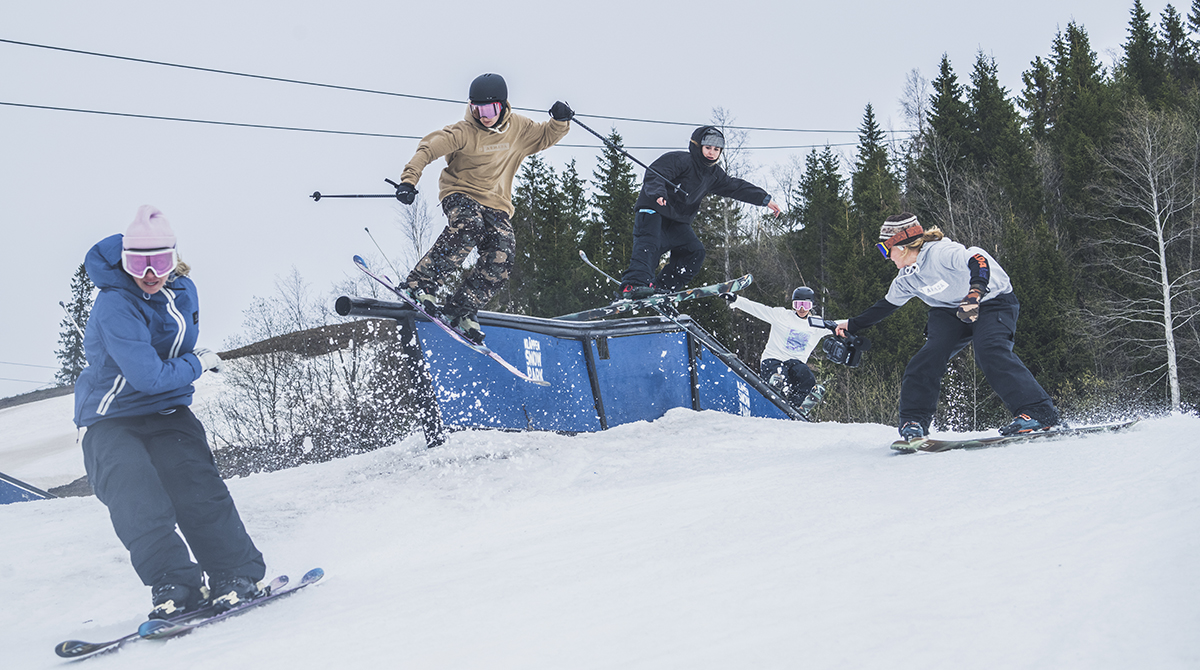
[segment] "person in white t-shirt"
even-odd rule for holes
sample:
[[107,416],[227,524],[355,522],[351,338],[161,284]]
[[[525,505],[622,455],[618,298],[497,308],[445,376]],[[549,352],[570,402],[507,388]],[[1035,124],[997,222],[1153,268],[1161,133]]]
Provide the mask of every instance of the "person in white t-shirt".
[[807,364],[807,360],[822,338],[832,332],[826,328],[809,326],[808,319],[814,305],[815,292],[811,289],[802,285],[793,291],[791,309],[784,307],[771,307],[732,293],[721,294],[731,307],[739,309],[771,325],[767,343],[762,353],[760,364],[760,375],[780,391],[787,401],[805,415],[820,401],[825,389],[817,384],[814,374]]

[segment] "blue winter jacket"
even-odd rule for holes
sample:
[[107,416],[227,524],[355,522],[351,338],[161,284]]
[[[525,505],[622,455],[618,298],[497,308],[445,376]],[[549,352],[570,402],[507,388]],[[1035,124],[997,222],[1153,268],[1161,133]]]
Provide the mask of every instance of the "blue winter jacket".
[[75,424],[81,428],[109,418],[147,415],[172,407],[190,404],[194,389],[192,384],[203,372],[199,358],[192,353],[199,331],[198,299],[194,283],[189,278],[172,276],[156,294],[146,295],[121,266],[122,234],[117,234],[102,240],[92,247],[85,259],[85,270],[100,292],[93,306],[85,332],[84,345],[88,365],[78,378],[75,388]]

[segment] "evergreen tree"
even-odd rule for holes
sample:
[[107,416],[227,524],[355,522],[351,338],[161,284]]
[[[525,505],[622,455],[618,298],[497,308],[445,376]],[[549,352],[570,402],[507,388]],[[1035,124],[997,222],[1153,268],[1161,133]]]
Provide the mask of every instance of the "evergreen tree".
[[541,156],[533,155],[523,163],[513,194],[514,214],[511,220],[518,240],[514,268],[502,294],[503,310],[514,313],[544,315],[539,299],[551,297],[543,293],[552,270],[559,270],[553,264],[560,238],[563,234],[559,206],[561,198],[557,188],[557,175]]
[[1025,127],[1035,141],[1045,140],[1053,121],[1051,106],[1053,95],[1053,75],[1049,64],[1038,55],[1031,64],[1030,69],[1021,74],[1024,87],[1018,104],[1025,112]]
[[970,110],[964,99],[964,91],[958,80],[947,55],[943,54],[939,67],[939,75],[930,83],[934,91],[930,101],[930,125],[935,135],[962,154],[966,151],[970,141],[971,125],[969,120]]
[[593,175],[594,194],[592,200],[594,218],[590,221],[580,246],[596,264],[610,274],[618,277],[628,265],[631,255],[635,206],[640,189],[631,165],[617,149],[623,146],[623,139],[614,129],[609,137]]
[[849,206],[846,181],[840,173],[840,160],[827,145],[821,153],[813,149],[806,158],[805,171],[796,189],[796,215],[801,225],[801,229],[787,235],[784,242],[789,249],[799,271],[800,280],[824,298],[834,285],[826,262],[831,253],[835,231],[846,228]]
[[60,324],[59,350],[55,353],[62,366],[55,376],[60,385],[73,385],[87,364],[81,331],[85,330],[94,300],[93,295],[95,287],[86,272],[84,265],[81,263],[72,277],[71,286],[71,302],[65,306],[66,312]]
[[1051,123],[1047,138],[1054,157],[1057,177],[1052,184],[1054,190],[1045,194],[1051,226],[1067,233],[1072,247],[1088,235],[1086,214],[1092,207],[1088,189],[1099,179],[1094,153],[1103,143],[1111,131],[1115,104],[1114,97],[1084,29],[1073,21],[1067,26],[1065,34],[1056,38],[1050,60],[1054,74],[1053,97],[1050,112]]
[[1135,0],[1128,29],[1129,35],[1124,47],[1124,53],[1118,68],[1118,78],[1122,81],[1129,91],[1143,98],[1153,106],[1158,105],[1164,92],[1165,74],[1164,48],[1150,21],[1150,15],[1145,9],[1140,0]]
[[1021,131],[1020,117],[1007,92],[1000,84],[994,59],[979,53],[972,76],[972,86],[968,93],[971,135],[968,150],[975,169],[986,178],[994,174],[1006,203],[990,203],[993,209],[1010,208],[1032,217],[1040,211],[1036,177],[1030,144]]
[[1161,15],[1160,28],[1162,35],[1163,56],[1170,101],[1177,103],[1189,92],[1194,91],[1200,83],[1200,63],[1197,58],[1197,48],[1188,36],[1183,18],[1173,6],[1168,4]]
[[1187,20],[1187,25],[1190,32],[1200,34],[1200,0],[1193,0]]

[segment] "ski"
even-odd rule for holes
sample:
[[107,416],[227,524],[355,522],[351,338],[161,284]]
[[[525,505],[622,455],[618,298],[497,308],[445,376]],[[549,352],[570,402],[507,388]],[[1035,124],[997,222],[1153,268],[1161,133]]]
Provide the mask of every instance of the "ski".
[[404,290],[395,286],[385,277],[374,273],[366,264],[365,260],[360,255],[354,255],[354,261],[361,271],[371,277],[394,293],[403,301],[435,324],[454,339],[473,350],[492,359],[516,376],[524,380],[540,386],[550,386],[549,382],[539,379],[534,379],[514,366],[494,351],[482,344],[477,344],[467,339],[463,334],[439,317],[430,314]]
[[138,635],[143,639],[161,639],[174,637],[188,633],[197,628],[243,614],[250,610],[278,599],[289,596],[322,579],[325,572],[320,568],[314,568],[303,575],[299,583],[294,586],[271,591],[263,596],[259,597],[220,613],[200,618],[195,618],[184,621],[174,621],[153,619],[145,622],[139,626]]
[[1128,429],[1137,423],[1137,419],[1128,421],[1071,428],[1063,428],[1006,436],[995,436],[957,440],[945,440],[930,438],[919,438],[911,441],[899,440],[892,443],[891,449],[903,453],[927,452],[934,453],[960,449],[978,449],[1001,446],[1031,441],[1064,438],[1097,433],[1112,432]]
[[738,291],[753,283],[753,276],[749,274],[717,284],[703,286],[672,293],[660,294],[637,300],[621,299],[606,306],[555,317],[560,320],[577,321],[587,321],[648,308],[660,308],[670,309],[684,301],[713,296],[723,293]]
[[[115,639],[103,642],[89,642],[78,640],[67,640],[56,645],[55,652],[58,656],[73,660],[83,659],[103,653],[114,652],[128,642],[140,638],[140,632],[136,631]],[[196,610],[163,620],[174,624],[187,622],[197,619],[210,616],[215,613],[214,607],[210,604]],[[273,579],[266,588],[271,591],[275,591],[288,584],[288,577],[280,576]]]

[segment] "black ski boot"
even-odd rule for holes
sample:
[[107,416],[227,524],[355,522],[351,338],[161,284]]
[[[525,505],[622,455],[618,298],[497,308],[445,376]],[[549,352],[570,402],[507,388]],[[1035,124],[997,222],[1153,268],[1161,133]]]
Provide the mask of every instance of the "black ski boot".
[[622,284],[616,297],[619,300],[639,300],[653,296],[656,292],[653,285],[640,285],[626,282]]
[[218,612],[223,612],[250,600],[266,595],[265,591],[259,587],[255,581],[246,577],[229,577],[211,580],[210,593],[210,598],[213,605]]
[[204,604],[205,598],[201,589],[177,584],[164,584],[153,587],[152,592],[152,602],[154,607],[147,617],[150,619],[167,619],[199,609]]

